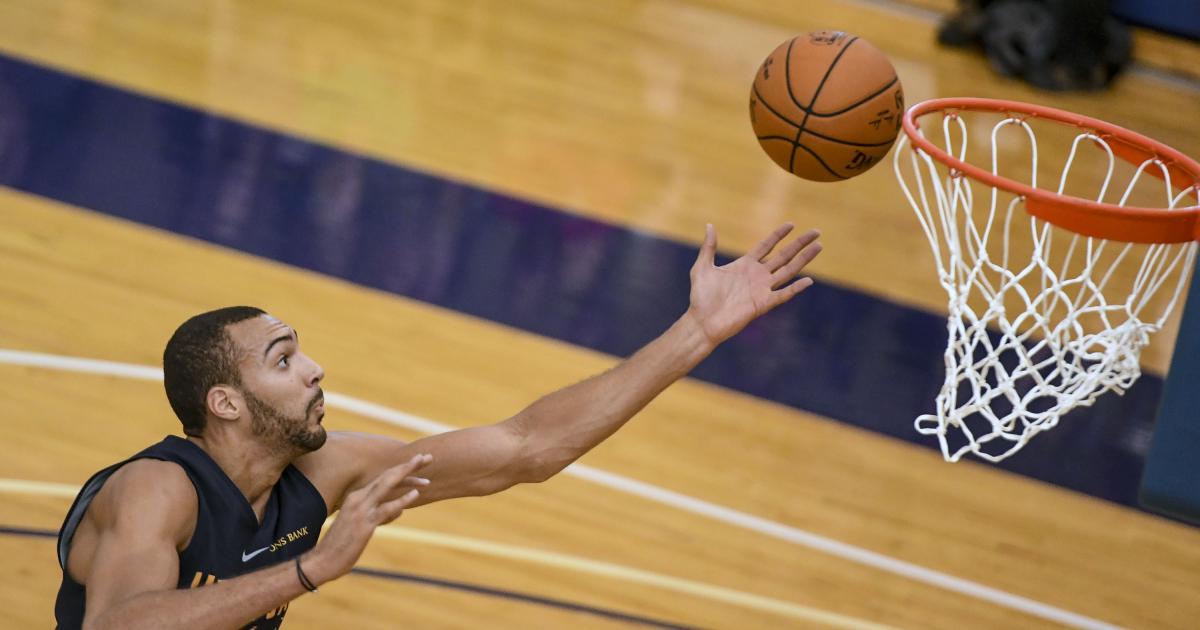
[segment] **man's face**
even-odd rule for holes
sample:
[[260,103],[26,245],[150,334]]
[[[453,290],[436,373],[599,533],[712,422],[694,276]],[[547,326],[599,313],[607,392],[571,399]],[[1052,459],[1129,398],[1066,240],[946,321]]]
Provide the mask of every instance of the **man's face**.
[[279,447],[309,452],[320,448],[326,440],[326,431],[320,423],[324,416],[324,395],[319,385],[324,376],[323,368],[300,351],[297,332],[268,314],[229,326],[228,331],[238,353],[238,364],[242,380],[241,392],[246,401],[254,434]]

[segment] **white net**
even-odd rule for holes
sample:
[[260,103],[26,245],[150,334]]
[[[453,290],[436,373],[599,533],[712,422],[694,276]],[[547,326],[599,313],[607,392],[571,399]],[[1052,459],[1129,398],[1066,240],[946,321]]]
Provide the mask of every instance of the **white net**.
[[[1025,213],[1024,198],[956,173],[914,146],[903,133],[894,153],[895,174],[931,245],[940,283],[949,296],[948,341],[944,356],[946,376],[936,401],[936,412],[915,419],[918,433],[936,436],[947,461],[957,461],[968,452],[995,462],[1016,453],[1036,434],[1054,428],[1069,410],[1090,404],[1107,391],[1122,393],[1140,377],[1139,356],[1153,334],[1161,328],[1178,300],[1194,262],[1197,243],[1161,245],[1132,244],[1076,235]],[[1163,164],[1153,159],[1136,166],[1115,159],[1111,147],[1095,132],[997,114],[938,112],[922,120],[927,125],[942,116],[938,145],[951,156],[1036,188],[1040,181],[1051,181],[1053,187],[1040,186],[1059,193],[1112,204],[1175,209],[1181,206],[1189,191],[1173,192]],[[1038,135],[1043,136],[1043,164],[1039,164]],[[1159,168],[1162,180],[1149,174]],[[970,153],[968,137],[977,141]]]

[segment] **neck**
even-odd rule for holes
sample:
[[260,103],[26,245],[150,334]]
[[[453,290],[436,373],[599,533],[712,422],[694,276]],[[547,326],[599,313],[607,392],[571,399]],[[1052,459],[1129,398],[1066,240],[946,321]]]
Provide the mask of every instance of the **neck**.
[[216,434],[199,437],[189,435],[188,440],[197,445],[209,455],[240,490],[260,520],[271,489],[278,481],[283,471],[293,460],[294,456],[270,449],[257,442],[243,439],[230,439],[227,435]]

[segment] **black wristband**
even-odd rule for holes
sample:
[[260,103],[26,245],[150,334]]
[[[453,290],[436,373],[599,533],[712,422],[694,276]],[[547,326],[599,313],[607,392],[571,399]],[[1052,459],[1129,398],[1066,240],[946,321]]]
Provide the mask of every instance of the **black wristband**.
[[300,558],[298,555],[295,559],[295,564],[298,577],[303,587],[310,592],[316,593],[318,589],[306,575],[301,568]]

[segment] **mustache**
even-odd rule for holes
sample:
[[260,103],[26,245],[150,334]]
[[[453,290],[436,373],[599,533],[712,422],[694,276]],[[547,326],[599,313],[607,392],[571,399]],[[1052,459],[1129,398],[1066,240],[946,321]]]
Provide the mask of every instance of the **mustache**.
[[311,410],[318,404],[324,401],[324,394],[322,389],[318,388],[317,392],[312,399],[308,405],[307,409]]

